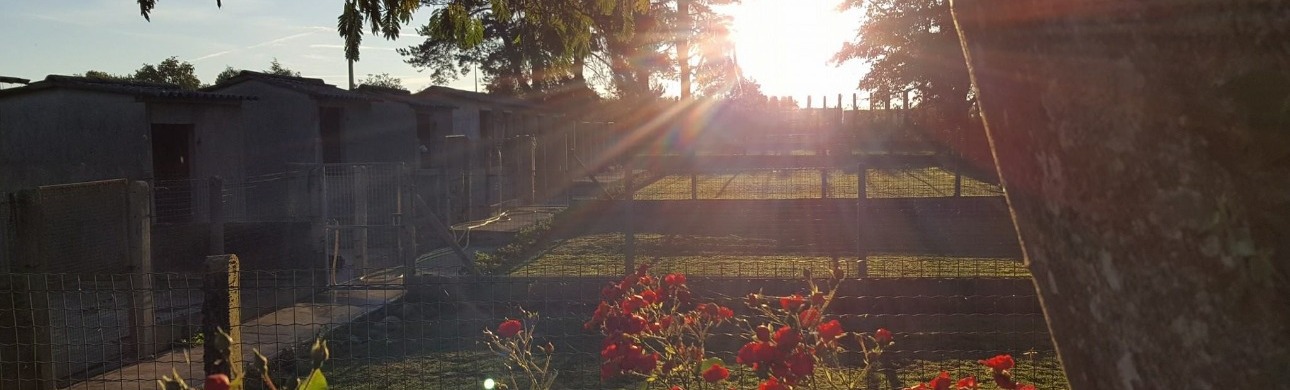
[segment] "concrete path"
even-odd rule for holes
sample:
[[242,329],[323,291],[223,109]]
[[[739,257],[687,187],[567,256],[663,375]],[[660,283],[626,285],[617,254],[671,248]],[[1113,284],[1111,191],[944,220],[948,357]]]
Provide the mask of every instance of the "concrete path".
[[[296,304],[242,323],[243,362],[254,362],[253,348],[271,358],[292,347],[310,342],[324,329],[331,329],[350,322],[375,311],[403,296],[405,291],[388,287],[402,284],[402,279],[396,275],[370,277],[346,286],[353,288],[369,285],[380,285],[382,289],[336,289],[321,293],[311,298],[309,302]],[[151,360],[141,362],[96,376],[88,380],[73,385],[68,389],[83,390],[153,390],[158,388],[156,380],[175,371],[191,385],[199,386],[204,378],[202,361],[203,353],[202,348],[168,351]]]

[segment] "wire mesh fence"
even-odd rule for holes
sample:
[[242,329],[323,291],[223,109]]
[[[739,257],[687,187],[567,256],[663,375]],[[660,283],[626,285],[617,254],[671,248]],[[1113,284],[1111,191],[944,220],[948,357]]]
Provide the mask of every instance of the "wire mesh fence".
[[[640,382],[619,380],[601,381],[599,365],[603,334],[585,327],[599,303],[602,288],[618,279],[616,271],[597,276],[447,278],[423,277],[405,281],[395,275],[373,276],[366,280],[330,285],[323,270],[243,271],[236,292],[240,297],[240,340],[247,363],[254,348],[270,358],[271,376],[280,383],[305,375],[312,366],[306,347],[317,335],[328,340],[332,359],[323,367],[330,385],[339,388],[379,389],[455,389],[480,387],[485,379],[505,380],[509,375],[500,357],[486,348],[483,329],[494,330],[506,318],[522,318],[522,310],[539,313],[533,334],[539,346],[550,342],[555,348],[552,368],[559,372],[556,389],[639,388]],[[152,388],[159,377],[177,371],[194,386],[203,375],[204,345],[212,339],[201,334],[213,286],[203,273],[138,275],[8,274],[0,281],[0,294],[8,304],[0,307],[0,385],[19,390],[50,382],[60,389]],[[1014,373],[1021,380],[1050,388],[1065,387],[1034,292],[1027,280],[846,279],[842,283],[825,318],[839,320],[848,331],[871,332],[880,327],[892,330],[896,342],[878,364],[874,380],[879,388],[901,388],[929,379],[944,369],[958,375],[987,375],[976,360],[1007,352],[1020,362]],[[735,352],[753,336],[750,327],[765,321],[746,305],[744,295],[757,291],[772,298],[804,291],[807,285],[802,278],[696,276],[689,278],[695,302],[711,302],[733,308],[736,316],[749,322],[719,326],[707,340],[708,355],[722,358],[738,380],[748,382],[756,374],[736,363]],[[860,367],[859,352],[851,351],[847,368]],[[152,313],[150,322],[131,317],[141,312]]]

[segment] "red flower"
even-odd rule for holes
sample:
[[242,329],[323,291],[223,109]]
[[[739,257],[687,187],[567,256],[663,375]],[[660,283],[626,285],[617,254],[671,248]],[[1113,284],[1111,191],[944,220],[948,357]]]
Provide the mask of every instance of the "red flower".
[[791,374],[797,377],[805,377],[813,374],[815,360],[812,354],[804,351],[800,351],[789,357],[788,362]]
[[779,349],[786,351],[790,350],[796,347],[801,340],[801,336],[800,333],[788,326],[784,326],[775,332],[773,339]]
[[790,311],[795,311],[801,306],[805,303],[804,298],[797,294],[793,294],[794,295],[780,298],[781,307],[785,310]]
[[682,274],[669,274],[664,277],[664,283],[668,285],[674,286],[684,284],[686,283],[686,277]]
[[683,388],[678,385],[674,385],[674,386],[669,389],[671,390],[684,390]]
[[718,319],[723,320],[733,318],[734,315],[733,310],[727,307],[718,307]]
[[766,381],[762,382],[758,388],[760,390],[787,390],[788,388],[782,384],[774,377],[769,377]]
[[1018,388],[1018,384],[1012,380],[1011,374],[1005,371],[995,371],[993,374],[993,379],[998,387],[1002,389],[1007,389],[1012,390]]
[[875,331],[874,340],[880,345],[884,345],[889,344],[893,341],[892,333],[888,330],[884,328],[880,328]]
[[618,344],[609,344],[604,347],[600,353],[602,358],[606,360],[611,360],[619,355]]
[[522,331],[522,324],[517,320],[508,320],[501,323],[498,327],[497,334],[503,338],[508,338],[516,336],[520,332]]
[[715,364],[703,372],[702,376],[705,381],[711,383],[720,381],[729,377],[729,370],[719,364]]
[[816,292],[811,295],[810,299],[812,304],[816,306],[823,306],[826,297],[824,293],[820,292]]
[[646,300],[640,295],[632,295],[622,302],[622,309],[624,314],[630,314],[643,307],[646,306]]
[[814,308],[810,308],[801,312],[799,315],[799,324],[805,328],[809,327],[814,326],[820,321],[822,316],[819,311]]
[[203,388],[205,390],[226,390],[230,389],[230,381],[228,375],[222,374],[213,374],[206,377]]
[[646,320],[639,315],[632,315],[628,320],[626,329],[623,329],[623,333],[628,334],[637,334],[642,332],[647,329],[648,324]]
[[763,360],[763,349],[770,349],[770,347],[763,342],[749,342],[742,347],[738,352],[736,358],[736,362],[740,364],[751,366]]
[[1020,384],[1017,388],[1017,390],[1036,390],[1036,386],[1035,386],[1031,384]]
[[836,340],[843,332],[842,328],[838,320],[835,320],[822,324],[818,327],[819,336],[821,340],[827,343],[830,343]]
[[640,295],[646,303],[651,304],[657,303],[659,299],[658,294],[652,290],[644,290]]
[[978,361],[982,364],[990,368],[996,372],[1001,372],[1007,370],[1009,370],[1015,366],[1015,361],[1010,355],[1004,354],[1002,355],[998,355],[989,359]]
[[952,379],[950,377],[948,372],[942,371],[938,376],[928,383],[928,387],[932,388],[934,390],[949,390],[952,383]]
[[769,341],[771,333],[770,328],[765,325],[759,325],[755,330],[755,334],[757,339],[761,341]]
[[960,379],[955,385],[956,390],[974,390],[978,388],[978,386],[975,377],[969,376]]

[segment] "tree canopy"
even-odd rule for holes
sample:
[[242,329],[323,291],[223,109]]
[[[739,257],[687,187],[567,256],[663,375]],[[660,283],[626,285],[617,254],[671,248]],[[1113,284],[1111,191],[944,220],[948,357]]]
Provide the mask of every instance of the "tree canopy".
[[[478,69],[490,91],[511,94],[539,94],[570,89],[587,89],[594,83],[620,97],[658,97],[662,92],[661,81],[678,79],[678,61],[672,50],[681,42],[693,42],[696,49],[686,62],[695,64],[696,79],[702,84],[737,84],[729,42],[729,18],[716,12],[712,6],[738,2],[734,0],[640,0],[624,1],[570,0],[537,2],[517,0],[447,0],[435,4],[431,19],[417,31],[426,38],[424,43],[399,50],[413,66],[430,70],[435,83],[446,83]],[[686,3],[689,19],[682,26],[678,3]]]
[[387,73],[381,73],[379,74],[369,74],[358,84],[361,86],[368,86],[404,90],[408,90],[402,84],[401,79],[392,76]]
[[150,82],[155,83],[173,84],[188,90],[195,90],[201,86],[201,82],[195,74],[195,68],[192,64],[185,61],[181,61],[172,56],[155,65],[145,63],[132,74],[120,75],[97,70],[90,70],[84,73],[84,77],[97,79]]
[[271,62],[269,68],[264,70],[263,69],[263,73],[271,74],[275,75],[293,77],[300,77],[301,73],[293,70],[283,65],[275,58]]
[[217,75],[214,83],[217,85],[221,84],[235,76],[239,74],[240,70],[234,68],[230,66],[226,66],[226,68]]
[[147,82],[175,84],[186,90],[194,90],[201,86],[201,82],[195,74],[195,68],[192,64],[185,61],[180,61],[175,57],[172,56],[162,61],[158,65],[145,64],[133,74],[132,79]]
[[847,0],[841,7],[863,9],[866,16],[858,31],[855,41],[847,43],[833,58],[835,63],[859,60],[870,62],[871,69],[858,84],[861,89],[875,91],[879,98],[899,97],[908,92],[913,93],[917,103],[928,109],[943,110],[945,115],[967,116],[971,98],[970,81],[962,51],[947,0]]

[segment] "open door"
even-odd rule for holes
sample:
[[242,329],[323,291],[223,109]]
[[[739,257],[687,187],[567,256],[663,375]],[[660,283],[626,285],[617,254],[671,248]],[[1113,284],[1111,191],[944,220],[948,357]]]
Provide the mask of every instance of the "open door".
[[193,206],[192,151],[194,124],[151,124],[151,129],[153,176],[154,180],[154,202],[156,222],[169,223],[177,223],[192,222],[194,213]]

